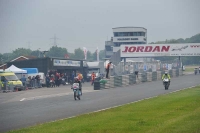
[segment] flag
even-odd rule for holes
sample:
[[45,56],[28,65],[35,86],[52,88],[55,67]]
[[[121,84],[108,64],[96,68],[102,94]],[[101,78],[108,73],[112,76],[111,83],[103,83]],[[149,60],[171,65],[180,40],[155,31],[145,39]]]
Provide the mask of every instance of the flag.
[[96,50],[97,57],[97,61],[99,61],[99,53],[98,46]]
[[69,55],[67,54],[64,55],[65,58],[69,58]]
[[87,50],[84,46],[83,48],[84,56],[85,56],[85,60],[87,60]]

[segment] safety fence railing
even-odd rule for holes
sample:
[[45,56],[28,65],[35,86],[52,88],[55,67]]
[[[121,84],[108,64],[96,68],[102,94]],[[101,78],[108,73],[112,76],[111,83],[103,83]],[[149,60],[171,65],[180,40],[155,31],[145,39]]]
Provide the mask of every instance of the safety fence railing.
[[[94,89],[97,90],[102,89],[106,89],[119,87],[123,87],[139,83],[148,82],[159,80],[161,80],[162,76],[165,72],[166,71],[157,71],[153,72],[143,72],[136,74],[130,74],[118,76],[112,76],[108,79],[102,79],[99,81],[95,81],[94,85]],[[182,70],[181,68],[177,69],[172,69],[167,72],[169,73],[171,78],[181,76],[183,75]]]
[[23,86],[19,85],[15,85],[8,83],[2,83],[0,86],[0,92],[7,92],[5,93],[10,92],[14,92],[20,90],[24,90],[25,88]]
[[181,68],[181,64],[180,63],[182,62],[175,60],[171,60],[173,61],[157,62],[159,61],[145,62],[129,62],[123,63],[125,62],[120,62],[117,64],[113,65],[113,68],[111,70],[111,75],[114,76],[118,76],[128,74],[132,74],[136,71],[141,72],[139,73],[146,72],[161,71],[168,70],[177,69]]

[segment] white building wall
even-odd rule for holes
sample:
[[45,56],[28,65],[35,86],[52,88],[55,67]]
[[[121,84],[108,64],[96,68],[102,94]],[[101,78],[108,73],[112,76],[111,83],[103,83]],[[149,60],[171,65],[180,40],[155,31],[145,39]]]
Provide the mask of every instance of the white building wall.
[[145,38],[146,39],[144,36],[122,36],[120,37],[113,37],[113,42],[146,42]]
[[144,32],[145,34],[145,36],[114,36],[113,39],[114,44],[116,42],[143,42],[147,43],[147,29],[146,29],[142,27],[120,27],[116,28],[113,28],[113,35],[115,31],[116,32]]

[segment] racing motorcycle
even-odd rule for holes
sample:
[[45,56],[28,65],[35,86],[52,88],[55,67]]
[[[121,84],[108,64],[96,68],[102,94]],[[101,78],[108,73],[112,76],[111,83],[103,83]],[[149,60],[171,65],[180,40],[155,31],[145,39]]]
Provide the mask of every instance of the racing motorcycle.
[[168,90],[169,86],[169,79],[168,78],[164,78],[163,80],[163,84],[165,88],[165,90]]
[[74,95],[74,100],[76,100],[78,98],[80,101],[81,92],[79,88],[79,83],[73,83],[71,90],[72,89],[73,89]]

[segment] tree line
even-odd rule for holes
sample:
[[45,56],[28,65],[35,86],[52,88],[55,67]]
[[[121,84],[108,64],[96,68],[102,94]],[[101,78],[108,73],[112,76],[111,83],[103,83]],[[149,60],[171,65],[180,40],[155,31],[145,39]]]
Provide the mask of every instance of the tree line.
[[[37,50],[33,50],[33,52],[31,49],[21,48],[16,49],[11,53],[7,53],[1,54],[0,52],[0,64],[2,64],[6,62],[8,62],[20,56],[29,56],[42,57],[46,56],[47,57],[56,57],[65,58],[66,56],[70,58],[71,59],[84,59],[84,53],[82,49],[80,48],[75,49],[73,53],[67,52],[69,51],[65,48],[60,47],[56,46],[52,46],[48,51],[47,53]],[[197,34],[189,38],[183,39],[183,38],[167,40],[163,41],[152,42],[149,44],[158,44],[183,43],[200,43],[200,34]],[[181,57],[183,64],[187,65],[196,64],[200,64],[200,56],[196,57],[192,56],[194,57]],[[87,54],[87,61],[95,61],[97,60],[97,56],[96,51],[92,53],[93,52],[88,51]],[[167,61],[171,60],[175,60],[178,58],[176,57],[155,57],[156,60]],[[100,50],[99,53],[99,59],[102,60],[105,58],[105,50]]]
[[[23,48],[18,48],[11,52],[12,53],[7,53],[1,54],[0,52],[0,64],[2,64],[6,62],[8,62],[20,56],[30,56],[42,58],[43,57],[57,57],[61,58],[78,59],[84,59],[84,53],[82,49],[80,48],[75,49],[73,53],[67,52],[69,51],[65,48],[60,47],[56,46],[52,46],[48,51],[44,51],[34,50],[32,51],[31,49]],[[95,61],[97,60],[97,56],[96,51],[92,53],[91,51],[87,51],[87,61]],[[104,50],[100,50],[99,53],[99,59],[102,61],[105,56],[105,52]]]
[[[183,39],[184,38],[174,39],[162,41],[152,42],[149,44],[168,44],[172,43],[170,44],[175,43],[200,43],[200,33],[198,34],[197,34],[189,38]],[[200,64],[200,57],[198,56],[195,56],[191,57],[181,57],[181,59],[184,65],[195,65]],[[176,57],[155,57],[156,60],[167,61],[171,60],[175,60],[178,58]]]

